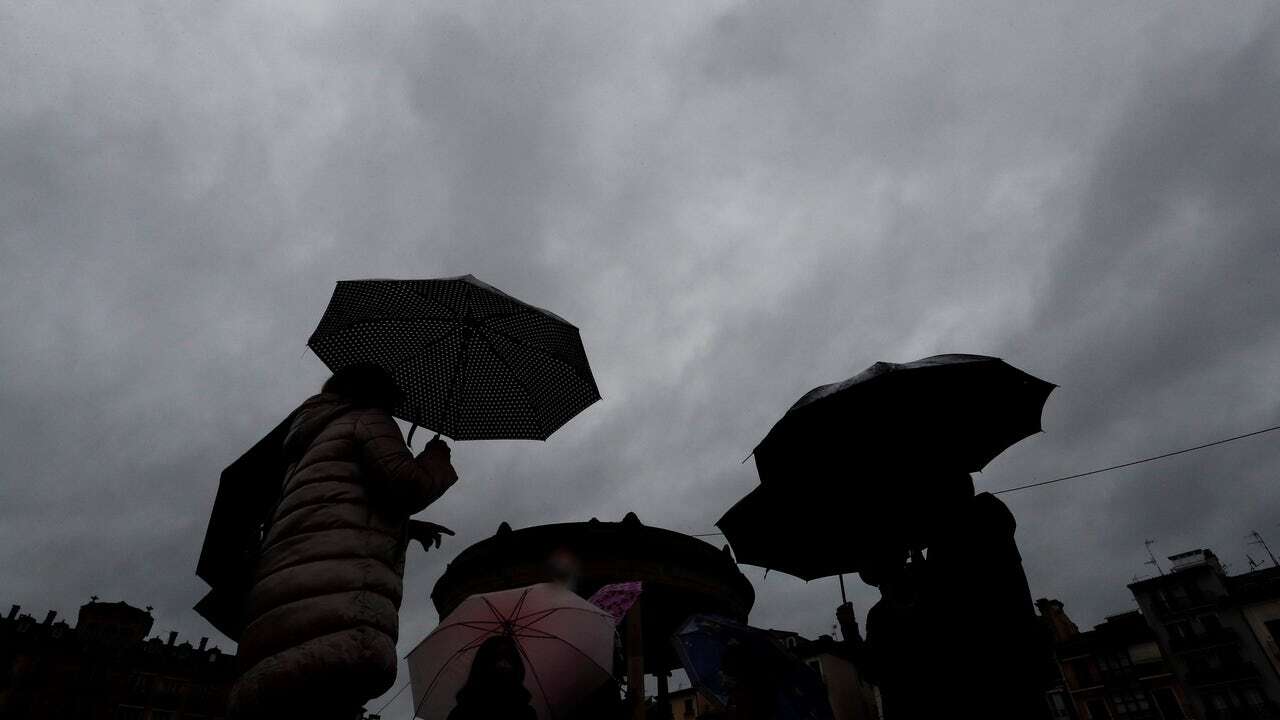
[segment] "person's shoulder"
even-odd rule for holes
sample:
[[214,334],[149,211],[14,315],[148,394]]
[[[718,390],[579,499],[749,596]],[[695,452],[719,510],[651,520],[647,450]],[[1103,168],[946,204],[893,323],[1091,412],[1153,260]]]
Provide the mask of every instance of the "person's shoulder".
[[1012,513],[1002,501],[989,492],[984,492],[974,496],[974,514],[988,521],[995,520],[1007,525],[1011,528],[1016,528],[1016,521]]

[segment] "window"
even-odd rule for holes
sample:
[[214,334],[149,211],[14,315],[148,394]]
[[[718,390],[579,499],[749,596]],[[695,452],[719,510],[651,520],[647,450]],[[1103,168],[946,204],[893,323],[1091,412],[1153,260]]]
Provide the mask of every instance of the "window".
[[1273,642],[1280,646],[1280,619],[1266,621],[1264,624]]
[[1194,635],[1190,623],[1186,621],[1180,621],[1169,623],[1167,627],[1170,635],[1175,641],[1182,640],[1190,640]]
[[171,711],[152,710],[150,717],[150,720],[173,720],[175,714]]
[[1153,693],[1156,704],[1164,720],[1183,720],[1185,714],[1182,710],[1180,705],[1171,688],[1157,688]]
[[1259,708],[1266,704],[1266,700],[1260,689],[1253,687],[1249,687],[1244,689],[1241,693],[1245,705],[1251,708]]
[[1130,658],[1127,650],[1121,650],[1098,655],[1098,664],[1104,672],[1114,672],[1121,671],[1132,666],[1132,662]]
[[1151,707],[1146,693],[1140,690],[1111,693],[1112,706],[1117,718],[1124,718],[1148,711]]
[[1071,718],[1071,713],[1068,708],[1068,703],[1066,698],[1062,692],[1053,692],[1048,695],[1051,712],[1052,717],[1056,719],[1061,718]]
[[134,706],[121,705],[117,707],[115,715],[116,720],[143,720],[144,716],[143,708]]

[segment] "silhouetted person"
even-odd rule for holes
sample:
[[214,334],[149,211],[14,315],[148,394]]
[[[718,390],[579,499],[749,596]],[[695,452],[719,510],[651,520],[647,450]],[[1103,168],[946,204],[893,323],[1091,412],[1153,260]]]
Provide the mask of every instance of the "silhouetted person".
[[409,516],[427,507],[457,480],[445,443],[434,439],[415,459],[390,413],[401,396],[388,374],[371,365],[340,370],[298,410],[284,445],[289,467],[281,482],[280,498],[264,530],[238,654],[244,672],[231,690],[229,717],[239,719],[296,717],[348,719],[356,717],[364,703],[393,686],[397,667],[396,643]]
[[856,624],[846,630],[846,640],[861,671],[879,688],[883,715],[886,720],[913,720],[945,716],[945,707],[955,699],[941,699],[934,691],[939,669],[933,661],[935,655],[944,649],[947,639],[930,634],[930,624],[921,607],[918,567],[907,567],[905,547],[878,552],[861,574],[861,580],[880,589],[881,599],[867,612],[865,641],[858,639]]
[[611,678],[588,697],[581,705],[574,709],[570,716],[570,720],[620,720],[626,715],[626,707],[623,702],[619,685],[616,681]]
[[1037,619],[1014,535],[1017,526],[1012,514],[1002,502],[987,492],[975,496],[971,478],[965,473],[947,481],[947,496],[930,514],[927,532],[927,558],[923,565],[922,607],[930,620],[939,649],[961,653],[945,680],[952,686],[942,691],[958,693],[964,704],[954,706],[961,715],[981,714],[992,717],[1040,718],[1048,715],[1043,697],[1045,666],[1050,660],[1048,642]]
[[751,656],[747,648],[731,639],[721,661],[721,671],[723,685],[728,691],[728,704],[722,717],[728,720],[773,720],[776,710],[776,676],[767,667],[761,667],[760,662]]
[[447,720],[537,720],[537,713],[530,704],[531,694],[524,685],[525,666],[515,640],[506,635],[497,635],[486,639],[476,651],[466,684],[456,694],[457,705],[449,714]]

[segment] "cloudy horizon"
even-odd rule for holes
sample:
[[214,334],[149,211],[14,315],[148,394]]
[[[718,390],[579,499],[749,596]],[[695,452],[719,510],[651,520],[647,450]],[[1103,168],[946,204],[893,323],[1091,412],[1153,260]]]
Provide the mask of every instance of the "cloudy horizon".
[[[1022,485],[1280,424],[1280,202],[1280,5],[1262,0],[1213,7],[1194,2],[1056,3],[816,2],[784,7],[764,3],[329,3],[0,3],[0,450],[0,602],[70,615],[91,595],[156,607],[157,628],[232,646],[190,610],[206,588],[193,574],[219,472],[325,380],[326,369],[304,348],[337,279],[473,275],[578,325],[603,398],[545,442],[464,442],[453,445],[461,482],[421,516],[457,530],[440,551],[411,550],[401,628],[402,653],[437,622],[428,594],[449,558],[499,527],[637,515],[648,524],[701,534],[756,483],[753,465],[740,462],[789,404],[813,386],[846,378],[878,360],[902,362],[947,351],[993,355],[1058,385],[1044,409],[1044,433],[1016,445],[974,478],[980,491]],[[1082,627],[1134,606],[1125,584],[1146,571],[1146,539],[1160,556],[1206,546],[1243,571],[1250,531],[1279,535],[1276,437],[1266,435],[1154,463],[1007,496],[1034,596],[1058,597]],[[808,583],[744,566],[758,593],[752,622],[814,635],[830,631],[839,595],[833,580]],[[862,619],[877,595],[851,578],[851,596]]]

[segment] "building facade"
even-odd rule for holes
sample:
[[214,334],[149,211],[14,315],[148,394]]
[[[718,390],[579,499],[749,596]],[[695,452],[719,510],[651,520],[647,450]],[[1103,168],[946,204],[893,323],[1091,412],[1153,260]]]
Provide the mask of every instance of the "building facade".
[[1208,720],[1249,720],[1280,719],[1280,657],[1277,646],[1277,635],[1280,631],[1280,569],[1271,568],[1229,577],[1212,551],[1202,549],[1171,556],[1172,570],[1128,585],[1175,673],[1183,684],[1196,716]]
[[1081,632],[1067,615],[1060,601],[1040,598],[1036,603],[1040,615],[1053,634],[1055,658],[1060,672],[1060,682],[1046,694],[1054,720],[1183,720],[1192,716],[1186,700],[1186,694],[1146,620],[1140,612],[1132,611],[1111,616],[1091,630]]
[[56,620],[56,612],[50,612],[39,622],[15,605],[0,621],[0,720],[16,719],[103,720],[213,720],[224,716],[229,689],[236,676],[235,655],[225,654],[202,638],[197,646],[177,641],[177,633],[147,639],[154,623],[150,613],[122,602],[106,603],[94,600],[81,607],[75,626]]

